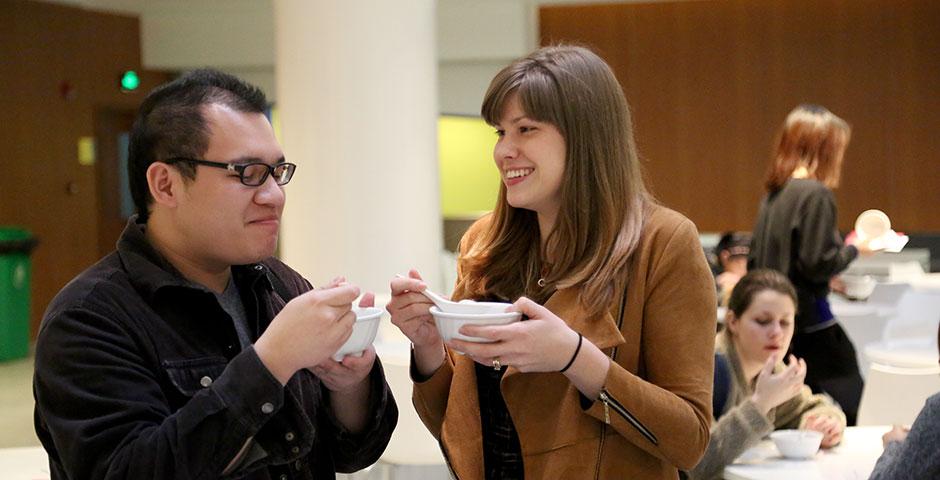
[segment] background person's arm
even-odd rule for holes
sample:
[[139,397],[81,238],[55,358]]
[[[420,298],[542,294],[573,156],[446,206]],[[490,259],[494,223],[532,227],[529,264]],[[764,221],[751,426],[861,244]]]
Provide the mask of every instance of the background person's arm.
[[940,457],[937,453],[940,448],[940,394],[935,394],[929,399],[912,426],[907,438],[902,442],[889,442],[882,455],[878,460],[870,477],[871,480],[889,480],[901,478],[923,479],[932,478],[940,478]]
[[707,480],[720,478],[724,468],[732,462],[749,448],[759,443],[762,438],[774,430],[773,424],[754,402],[749,399],[729,409],[713,426],[709,443],[705,453],[697,465],[689,473],[691,478],[697,480]]
[[837,211],[834,197],[831,191],[821,188],[809,196],[803,206],[802,214],[800,218],[798,256],[795,266],[803,277],[819,283],[828,283],[830,278],[846,269],[849,263],[858,256],[859,250],[853,245],[844,245],[837,229]]

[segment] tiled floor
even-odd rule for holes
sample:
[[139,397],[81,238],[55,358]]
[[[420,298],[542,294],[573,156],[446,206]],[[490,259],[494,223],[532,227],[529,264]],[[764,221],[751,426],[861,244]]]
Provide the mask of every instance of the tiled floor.
[[39,445],[33,426],[33,409],[34,403],[31,387],[32,383],[33,361],[31,356],[30,358],[0,362],[0,448],[27,446],[34,446]]

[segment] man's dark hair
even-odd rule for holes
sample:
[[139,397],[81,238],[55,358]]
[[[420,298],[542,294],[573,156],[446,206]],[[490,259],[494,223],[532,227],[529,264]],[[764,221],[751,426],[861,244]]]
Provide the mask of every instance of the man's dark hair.
[[[147,183],[146,172],[152,163],[174,157],[201,158],[209,147],[209,128],[203,114],[203,106],[216,103],[245,113],[264,113],[267,107],[266,97],[260,89],[226,73],[211,69],[200,69],[189,72],[153,90],[144,100],[139,109],[130,134],[128,161],[129,188],[138,214],[138,222],[146,222],[149,216],[149,206],[152,201]],[[187,163],[174,163],[185,178],[195,178],[195,166]]]

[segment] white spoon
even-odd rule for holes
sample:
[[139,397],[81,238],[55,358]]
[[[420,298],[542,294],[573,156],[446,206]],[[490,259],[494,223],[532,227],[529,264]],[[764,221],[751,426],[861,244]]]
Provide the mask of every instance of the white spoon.
[[[495,313],[503,313],[512,304],[499,302],[478,302],[471,300],[463,300],[459,302],[455,302],[444,297],[432,291],[427,287],[423,291],[417,292],[423,294],[437,306],[440,311],[448,313],[474,314]],[[396,274],[397,278],[406,278],[404,275]]]

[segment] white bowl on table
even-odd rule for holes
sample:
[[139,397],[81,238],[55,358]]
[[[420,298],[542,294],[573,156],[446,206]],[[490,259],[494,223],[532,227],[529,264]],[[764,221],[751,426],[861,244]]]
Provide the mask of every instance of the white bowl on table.
[[871,295],[874,290],[877,283],[873,277],[869,275],[842,275],[841,278],[845,285],[845,294],[848,298],[856,300],[865,300]]
[[781,455],[787,458],[798,459],[808,459],[813,457],[819,450],[823,436],[822,432],[807,430],[785,429],[772,432],[770,436]]
[[464,313],[444,312],[435,306],[430,307],[430,312],[433,317],[439,333],[445,342],[454,339],[480,343],[490,343],[491,341],[483,338],[468,336],[459,333],[460,328],[465,325],[480,325],[484,326],[499,325],[505,325],[521,320],[522,312],[504,312],[511,304],[506,303],[500,304],[496,302],[475,302],[477,306],[477,313]]
[[356,314],[356,321],[353,327],[353,331],[348,340],[333,354],[332,359],[336,361],[341,361],[345,356],[350,355],[358,357],[362,356],[363,352],[372,344],[376,336],[382,315],[385,310],[375,307],[353,307],[352,311]]

